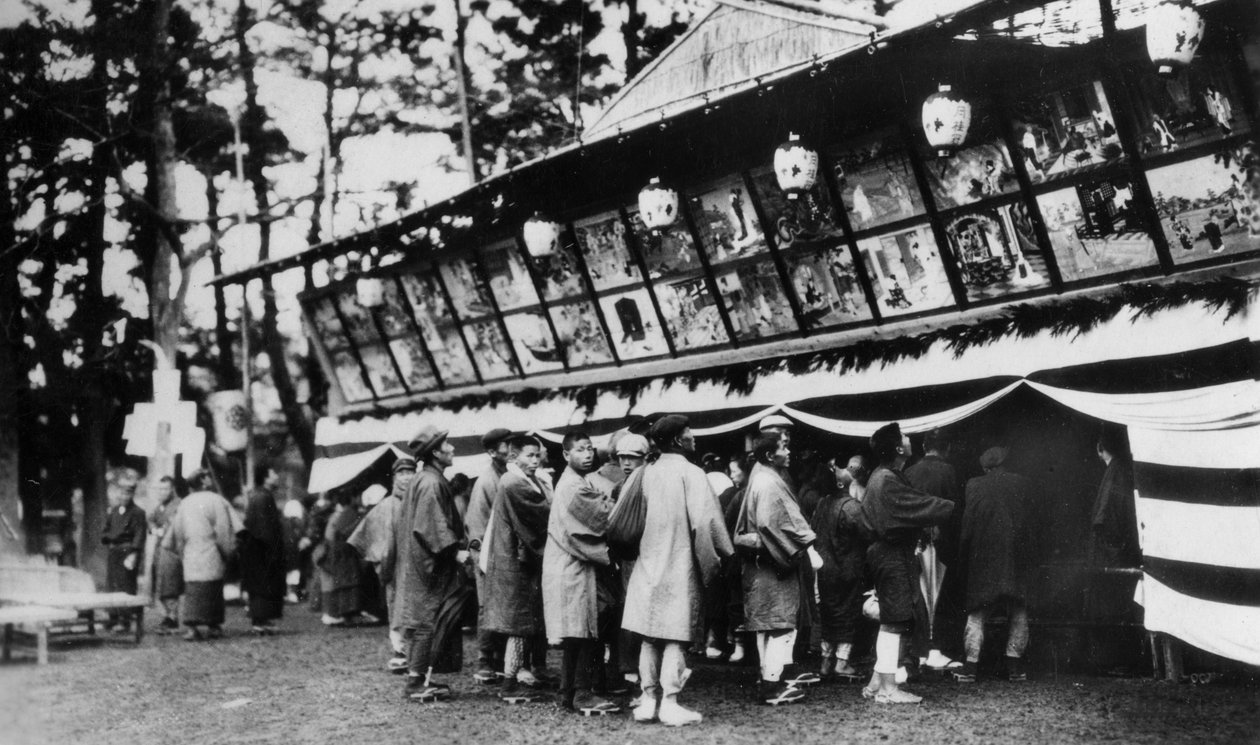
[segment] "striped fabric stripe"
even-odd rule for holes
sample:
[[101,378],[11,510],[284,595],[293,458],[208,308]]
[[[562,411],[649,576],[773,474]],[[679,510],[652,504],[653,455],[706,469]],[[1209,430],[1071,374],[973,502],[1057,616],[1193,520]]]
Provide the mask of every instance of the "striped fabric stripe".
[[1260,665],[1260,532],[1260,426],[1214,431],[1179,431],[1130,428],[1144,576],[1136,598],[1145,605],[1145,624],[1148,630],[1167,633],[1217,655]]

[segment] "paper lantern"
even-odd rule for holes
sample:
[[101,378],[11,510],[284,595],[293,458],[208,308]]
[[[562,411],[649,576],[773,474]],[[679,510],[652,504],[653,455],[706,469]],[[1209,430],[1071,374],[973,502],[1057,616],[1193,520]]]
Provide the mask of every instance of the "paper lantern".
[[370,309],[380,307],[384,301],[384,288],[383,281],[376,277],[361,277],[356,282],[356,297],[360,306]]
[[529,255],[533,257],[544,257],[553,254],[557,249],[562,229],[559,223],[544,216],[539,213],[536,213],[525,221],[522,229],[523,237]]
[[210,411],[213,423],[215,441],[224,452],[238,452],[245,449],[247,441],[247,431],[249,420],[249,412],[246,406],[245,392],[241,390],[227,390],[211,393],[206,400],[206,406]]
[[802,144],[798,135],[791,133],[787,142],[777,148],[774,155],[773,167],[779,185],[789,199],[797,199],[799,195],[812,189],[816,182],[819,163],[818,153]]
[[929,143],[943,156],[949,155],[965,141],[970,126],[972,110],[971,104],[959,95],[953,93],[950,85],[942,84],[937,91],[925,99],[922,110],[922,124]]
[[1146,14],[1146,39],[1149,56],[1157,66],[1159,75],[1170,76],[1178,69],[1187,65],[1191,62],[1202,40],[1205,29],[1205,20],[1189,3],[1165,2],[1151,8]]
[[679,210],[679,195],[677,191],[661,184],[659,178],[652,178],[647,186],[640,191],[638,201],[640,216],[645,225],[652,230],[657,231],[670,226],[676,221]]

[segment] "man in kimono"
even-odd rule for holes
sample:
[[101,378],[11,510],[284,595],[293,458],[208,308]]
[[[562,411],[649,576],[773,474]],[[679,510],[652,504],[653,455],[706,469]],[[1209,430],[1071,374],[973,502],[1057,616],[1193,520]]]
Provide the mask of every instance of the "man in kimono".
[[960,636],[960,596],[963,591],[957,559],[958,532],[964,509],[956,471],[948,461],[952,446],[944,430],[934,429],[924,436],[925,455],[916,463],[905,469],[905,477],[913,487],[923,492],[946,499],[956,505],[949,523],[938,530],[929,531],[923,551],[919,555],[920,568],[926,577],[936,577],[944,567],[943,582],[933,603],[926,597],[922,605],[916,603],[915,652],[921,663],[934,670],[956,669],[962,665],[942,653],[943,639],[952,641]]
[[364,561],[374,566],[385,595],[387,617],[390,621],[389,636],[390,645],[393,655],[387,664],[387,670],[396,673],[405,673],[407,669],[407,658],[401,629],[392,622],[393,612],[397,602],[394,573],[396,569],[396,550],[394,540],[395,523],[408,487],[415,474],[416,461],[407,455],[396,460],[392,467],[392,484],[391,493],[369,511],[350,536],[348,543],[360,553]]
[[261,464],[257,469],[256,483],[260,484],[249,497],[245,512],[243,529],[238,539],[242,590],[248,594],[248,609],[253,634],[268,635],[274,632],[273,621],[282,617],[286,587],[285,539],[283,522],[276,502],[280,478],[275,469]]
[[901,470],[913,453],[909,438],[903,435],[897,422],[883,426],[872,435],[870,445],[878,465],[870,477],[862,507],[862,519],[873,541],[866,554],[879,602],[880,628],[876,642],[876,661],[872,681],[863,691],[863,695],[880,703],[920,703],[920,697],[901,690],[896,681],[901,654],[902,635],[911,631],[914,624],[914,598],[918,591],[915,549],[923,529],[944,524],[952,513],[954,505],[947,500],[919,491],[909,484]]
[[[634,559],[618,559],[616,570],[616,578],[619,583],[621,606],[612,611],[615,615],[615,626],[608,630],[608,635],[615,633],[618,664],[626,682],[638,686],[640,681],[638,670],[641,637],[622,628],[625,594],[634,565]],[[613,453],[622,472],[621,482],[613,488],[612,501],[616,502],[629,475],[644,465],[650,450],[648,440],[642,435],[627,432],[618,438]]]
[[209,473],[203,470],[195,473],[188,480],[192,492],[184,498],[163,540],[162,548],[180,557],[184,580],[184,592],[181,610],[182,622],[187,628],[184,640],[195,641],[205,638],[200,628],[206,627],[206,635],[214,638],[222,635],[221,628],[225,618],[224,581],[228,560],[235,548],[235,535],[241,527],[228,501],[220,495],[212,491]]
[[543,453],[540,443],[530,436],[518,436],[509,441],[509,461],[500,483],[482,545],[481,560],[483,564],[486,602],[483,612],[485,630],[505,637],[502,699],[510,704],[536,701],[536,694],[521,688],[518,677],[524,668],[530,641],[543,633],[542,566],[552,491],[546,481],[536,477]]
[[477,633],[478,661],[474,679],[482,684],[493,684],[498,682],[500,676],[495,672],[502,668],[503,639],[486,630],[486,624],[484,615],[487,601],[485,594],[486,583],[484,574],[480,569],[481,546],[494,502],[499,490],[500,481],[507,468],[511,431],[501,428],[495,428],[484,434],[481,441],[489,460],[486,466],[476,478],[471,491],[465,517],[465,526],[471,559],[473,564],[478,606]]
[[[106,588],[108,592],[119,592],[134,595],[138,592],[138,577],[147,537],[147,519],[144,511],[133,502],[137,479],[135,472],[127,468],[115,473],[107,488],[109,506],[101,539],[102,544],[107,547],[107,573]],[[130,624],[129,620],[118,613],[110,612],[108,628],[121,633],[128,633]]]
[[154,488],[155,506],[148,516],[149,530],[154,536],[152,570],[152,592],[161,604],[164,616],[158,627],[158,634],[173,634],[178,628],[178,608],[179,598],[183,591],[183,580],[178,557],[171,552],[161,549],[162,541],[179,507],[180,499],[175,493],[171,476],[162,476]]
[[611,565],[605,535],[614,500],[589,482],[595,466],[595,448],[585,433],[568,433],[561,446],[568,466],[558,480],[548,523],[546,547],[543,563],[543,597],[547,638],[561,640],[562,662],[558,702],[562,708],[588,715],[614,713],[620,710],[618,706],[596,695],[594,691],[594,667],[603,662],[600,632],[598,572]]
[[434,679],[434,674],[459,672],[462,663],[462,640],[460,634],[460,619],[473,594],[465,571],[469,556],[466,548],[464,526],[457,513],[453,492],[443,472],[454,463],[455,449],[447,440],[447,432],[427,424],[408,444],[422,467],[410,484],[395,525],[397,602],[392,622],[403,629],[408,648],[408,673],[403,695],[409,699],[421,702],[444,700],[450,696],[450,686]]
[[1032,486],[1028,479],[1005,469],[1004,465],[1008,452],[1006,447],[992,447],[981,454],[980,463],[986,474],[969,481],[966,486],[965,507],[960,536],[961,556],[967,567],[966,597],[965,664],[954,675],[957,682],[972,683],[976,681],[977,667],[984,639],[985,625],[994,609],[1004,606],[1009,624],[1005,658],[1008,679],[1019,682],[1026,679],[1021,660],[1028,643],[1027,581],[1030,553],[1027,514],[1030,506]]
[[1126,576],[1106,573],[1105,569],[1138,567],[1141,562],[1135,511],[1133,464],[1124,427],[1109,424],[1103,426],[1096,444],[1096,451],[1105,468],[1090,515],[1091,539],[1088,558],[1093,570],[1086,596],[1085,611],[1087,618],[1096,625],[1087,636],[1089,657],[1100,673],[1129,674],[1138,667],[1135,655],[1124,651],[1141,648],[1132,629],[1121,625],[1135,621],[1133,598],[1134,579]]
[[803,692],[791,682],[781,680],[785,667],[792,663],[800,602],[799,563],[807,559],[815,569],[822,567],[822,559],[813,546],[816,538],[782,476],[790,464],[790,449],[780,434],[767,434],[758,438],[752,452],[754,464],[750,474],[743,507],[735,526],[735,545],[740,549],[746,628],[754,633],[761,666],[761,677],[756,699],[771,706],[803,699]]
[[638,559],[628,584],[623,628],[642,635],[639,670],[643,695],[633,714],[637,722],[657,719],[659,693],[659,721],[671,727],[701,722],[700,713],[682,707],[677,700],[689,673],[686,667],[685,649],[701,637],[703,588],[718,578],[721,561],[734,553],[718,504],[703,470],[687,460],[695,451],[695,440],[685,416],[668,414],[653,424],[648,433],[662,453],[657,461],[644,467],[642,482],[645,518]]
[[849,663],[861,616],[862,599],[865,588],[865,554],[867,544],[860,531],[861,498],[865,491],[858,490],[858,476],[864,476],[865,460],[861,455],[852,457],[844,466],[837,460],[833,469],[839,492],[827,495],[816,509],[811,525],[817,536],[815,547],[824,560],[823,568],[817,573],[818,581],[822,658],[820,675],[824,680],[838,678],[856,680],[857,670]]

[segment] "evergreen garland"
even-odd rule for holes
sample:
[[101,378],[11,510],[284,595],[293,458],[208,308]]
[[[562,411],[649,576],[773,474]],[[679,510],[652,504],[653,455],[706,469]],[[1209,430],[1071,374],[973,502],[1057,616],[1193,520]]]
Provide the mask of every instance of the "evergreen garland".
[[1171,309],[1198,303],[1215,312],[1225,309],[1227,321],[1245,309],[1257,292],[1257,284],[1233,277],[1220,277],[1201,282],[1144,283],[1120,285],[1105,295],[1073,298],[1037,304],[1023,303],[1009,306],[993,317],[968,324],[956,324],[920,334],[889,339],[866,339],[833,349],[691,371],[605,383],[549,389],[528,388],[513,392],[496,391],[473,393],[425,405],[455,412],[468,408],[480,408],[508,403],[524,409],[544,401],[571,400],[590,415],[602,393],[610,391],[633,407],[648,388],[658,379],[665,388],[684,383],[693,392],[702,384],[724,384],[729,395],[748,395],[762,377],[783,370],[796,374],[824,371],[841,374],[923,357],[939,341],[958,358],[971,348],[988,345],[1009,337],[1026,339],[1047,331],[1053,337],[1076,338],[1119,316],[1124,310],[1129,309],[1131,322]]

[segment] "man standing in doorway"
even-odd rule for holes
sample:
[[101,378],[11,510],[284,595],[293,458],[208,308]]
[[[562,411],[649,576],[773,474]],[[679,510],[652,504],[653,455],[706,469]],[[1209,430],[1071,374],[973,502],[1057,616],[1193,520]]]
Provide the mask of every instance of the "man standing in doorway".
[[934,670],[957,669],[960,664],[942,653],[943,640],[952,640],[961,635],[958,602],[962,589],[957,557],[957,540],[960,521],[963,513],[962,496],[956,470],[948,461],[953,445],[944,430],[934,429],[924,436],[924,457],[905,470],[905,478],[915,489],[947,500],[955,505],[950,521],[944,526],[927,531],[922,552],[918,555],[921,575],[924,579],[937,578],[944,569],[943,585],[931,587],[933,598],[924,597],[922,606],[916,603],[917,616],[914,650],[919,662]]
[[688,676],[685,657],[686,647],[700,638],[703,588],[717,579],[721,561],[734,552],[716,498],[702,469],[687,460],[695,452],[695,440],[685,416],[668,414],[652,425],[649,434],[661,451],[660,459],[645,467],[642,483],[645,517],[638,559],[628,585],[623,628],[642,635],[639,669],[643,693],[640,705],[634,710],[635,721],[652,721],[658,717],[657,697],[660,693],[659,718],[663,724],[677,726],[701,722],[700,713],[682,707],[677,700]]

